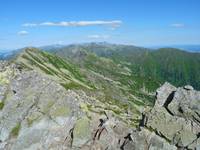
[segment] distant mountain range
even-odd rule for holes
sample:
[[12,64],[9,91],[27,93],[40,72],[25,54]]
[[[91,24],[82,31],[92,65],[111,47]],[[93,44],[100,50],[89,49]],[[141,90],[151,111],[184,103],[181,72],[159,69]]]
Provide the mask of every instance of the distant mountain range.
[[[189,45],[169,45],[157,46],[153,46],[147,47],[149,46],[145,47],[150,50],[156,50],[162,48],[175,48],[186,51],[191,52],[200,52],[200,45],[195,45],[189,44],[191,45],[187,44]],[[15,54],[19,53],[22,49],[25,49],[23,48],[15,50],[0,50],[0,59],[7,59],[12,58]],[[55,45],[50,45],[38,47],[38,48],[46,51],[50,51],[56,49],[62,48],[67,46],[78,45],[80,44],[63,45],[57,44],[53,44]],[[104,42],[98,42],[100,43],[95,43],[103,46],[108,45],[106,46],[111,45],[113,46],[114,45],[119,46],[119,44],[111,44]],[[83,45],[87,46],[85,45],[96,44],[94,43],[84,43],[86,44],[81,44],[79,45]]]
[[12,55],[13,52],[12,51],[10,52],[5,51],[1,52],[0,50],[0,59],[4,59],[8,58],[8,56]]
[[7,60],[12,58],[17,55],[17,54],[21,52],[22,49],[18,49],[16,50],[0,50],[0,60]]
[[[166,81],[169,81],[177,86],[181,86],[187,84],[192,84],[195,88],[200,89],[200,53],[193,53],[173,48],[163,48],[155,50],[139,47],[124,45],[108,44],[89,43],[91,44],[71,45],[57,49],[51,49],[51,52],[65,59],[71,60],[71,61],[80,65],[86,64],[86,67],[91,67],[97,71],[102,72],[104,70],[108,70],[114,74],[115,70],[108,65],[102,64],[97,60],[100,58],[106,58],[113,61],[116,64],[128,68],[132,73],[132,78],[137,81],[134,85],[135,87],[140,88],[144,87],[148,90],[152,91],[156,89],[159,85]],[[94,57],[89,57],[92,53]]]
[[164,46],[154,46],[149,48],[153,48],[158,49],[161,48],[175,48],[180,49],[185,51],[194,52],[200,52],[200,45],[194,45],[190,44],[192,45],[170,45],[166,46],[168,45]]
[[[55,45],[40,47],[41,50],[47,51],[56,55],[63,58],[63,59],[68,60],[75,65],[85,69],[85,68],[99,73],[112,79],[120,80],[120,82],[125,82],[128,84],[133,81],[128,81],[133,79],[136,83],[129,85],[134,89],[140,89],[144,88],[148,91],[153,91],[166,81],[170,82],[177,86],[182,86],[186,84],[190,84],[196,88],[196,89],[200,89],[200,53],[193,53],[173,48],[162,48],[154,50],[149,48],[145,48],[128,45],[111,44],[103,42],[104,43],[97,43],[75,44],[70,45],[66,46],[60,45]],[[17,56],[23,49],[7,53],[3,53],[0,55],[1,59],[8,59]],[[120,66],[130,71],[131,75],[128,80],[124,80],[126,77],[123,75],[119,75],[120,69],[116,66]]]

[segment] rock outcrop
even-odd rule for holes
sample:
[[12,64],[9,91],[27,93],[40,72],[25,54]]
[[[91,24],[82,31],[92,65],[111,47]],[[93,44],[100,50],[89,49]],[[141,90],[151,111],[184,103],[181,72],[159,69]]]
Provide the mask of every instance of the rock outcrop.
[[[28,150],[42,149],[46,150],[51,149],[106,149],[120,149],[121,144],[123,143],[123,138],[132,130],[129,126],[121,121],[110,111],[102,112],[103,108],[99,109],[92,108],[91,104],[95,105],[100,102],[92,97],[88,97],[83,91],[67,90],[58,83],[51,79],[47,76],[36,71],[22,71],[1,86],[6,88],[0,88],[0,95],[2,95],[2,101],[3,105],[0,111],[0,150],[21,150],[30,149]],[[107,120],[102,123],[100,120]]]
[[[155,106],[152,108],[146,108],[137,121],[139,126],[134,126],[130,123],[132,118],[129,114],[113,113],[114,108],[116,113],[119,107],[109,107],[104,103],[93,97],[87,95],[83,90],[67,90],[58,82],[44,73],[32,70],[22,70],[15,66],[11,66],[1,67],[0,102],[0,150],[34,150],[38,149],[43,150],[69,150],[67,149],[77,150],[81,149],[86,150],[153,150],[200,149],[200,92],[196,91],[190,86],[177,88],[168,83],[166,83],[157,90]],[[128,117],[124,117],[126,114]]]
[[157,98],[156,103],[153,109],[145,116],[149,119],[145,123],[146,127],[153,131],[170,143],[177,146],[178,148],[185,149],[195,149],[200,148],[200,111],[200,92],[194,90],[191,86],[176,88],[168,83],[165,83],[162,87],[157,90]]

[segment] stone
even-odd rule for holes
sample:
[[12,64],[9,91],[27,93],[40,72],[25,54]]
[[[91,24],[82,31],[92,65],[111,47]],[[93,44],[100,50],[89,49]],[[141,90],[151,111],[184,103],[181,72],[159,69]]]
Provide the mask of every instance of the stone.
[[188,85],[184,86],[184,89],[189,90],[194,90],[194,88],[192,86]]
[[[147,120],[146,127],[151,130],[158,134],[159,136],[164,138],[165,140],[178,146],[183,148],[186,147],[193,147],[192,149],[198,148],[198,144],[193,141],[198,141],[199,137],[200,125],[199,126],[200,117],[199,119],[200,109],[200,92],[196,91],[191,88],[190,89],[190,90],[183,88],[176,88],[172,86],[171,86],[167,83],[165,83],[162,87],[157,90],[157,94],[158,93],[155,105],[152,110],[148,113],[146,115]],[[168,95],[165,94],[168,93]]]
[[175,87],[169,83],[167,82],[165,82],[161,87],[156,90],[156,98],[155,107],[162,107],[165,103],[169,95],[174,91],[176,91],[176,87]]

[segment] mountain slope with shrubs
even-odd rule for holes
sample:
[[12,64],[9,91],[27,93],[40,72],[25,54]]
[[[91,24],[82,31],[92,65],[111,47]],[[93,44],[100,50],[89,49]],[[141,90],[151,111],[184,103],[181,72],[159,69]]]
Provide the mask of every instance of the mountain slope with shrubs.
[[196,88],[196,89],[200,89],[200,53],[192,53],[172,48],[163,48],[156,50],[132,46],[124,45],[120,45],[104,43],[91,43],[89,44],[72,45],[56,49],[51,49],[50,51],[59,56],[65,58],[71,58],[83,59],[75,52],[79,51],[79,54],[84,53],[93,53],[100,57],[104,57],[113,60],[115,64],[123,65],[131,70],[133,75],[140,84],[140,89],[142,84],[149,91],[153,91],[166,81],[170,82],[177,86],[182,86],[186,84],[190,84]]

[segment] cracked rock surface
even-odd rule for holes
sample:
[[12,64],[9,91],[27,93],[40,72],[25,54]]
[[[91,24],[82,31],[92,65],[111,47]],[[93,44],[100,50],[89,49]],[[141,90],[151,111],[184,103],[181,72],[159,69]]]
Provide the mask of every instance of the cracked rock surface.
[[[61,85],[44,74],[33,70],[19,72],[14,66],[10,68],[2,68],[1,73],[7,82],[3,82],[0,86],[0,101],[1,105],[0,114],[0,150],[71,150],[155,150],[200,149],[200,92],[196,91],[190,86],[177,88],[167,82],[161,87],[157,91],[155,106],[144,111],[141,115],[141,120],[137,127],[133,126],[122,120],[115,114],[111,111],[107,109],[103,103],[92,97],[87,96],[87,94],[81,90],[67,90]],[[92,107],[97,104],[102,107]]]
[[[162,87],[158,89],[157,94],[157,100],[156,104],[153,109],[149,112],[147,116],[148,120],[146,123],[146,127],[154,131],[169,142],[175,145],[179,148],[184,149],[195,149],[200,148],[200,141],[199,137],[200,129],[200,92],[195,90],[190,86],[186,86],[190,88],[181,87],[176,88],[168,83],[165,83]],[[163,103],[157,103],[161,101]],[[166,94],[167,91],[168,97]]]

